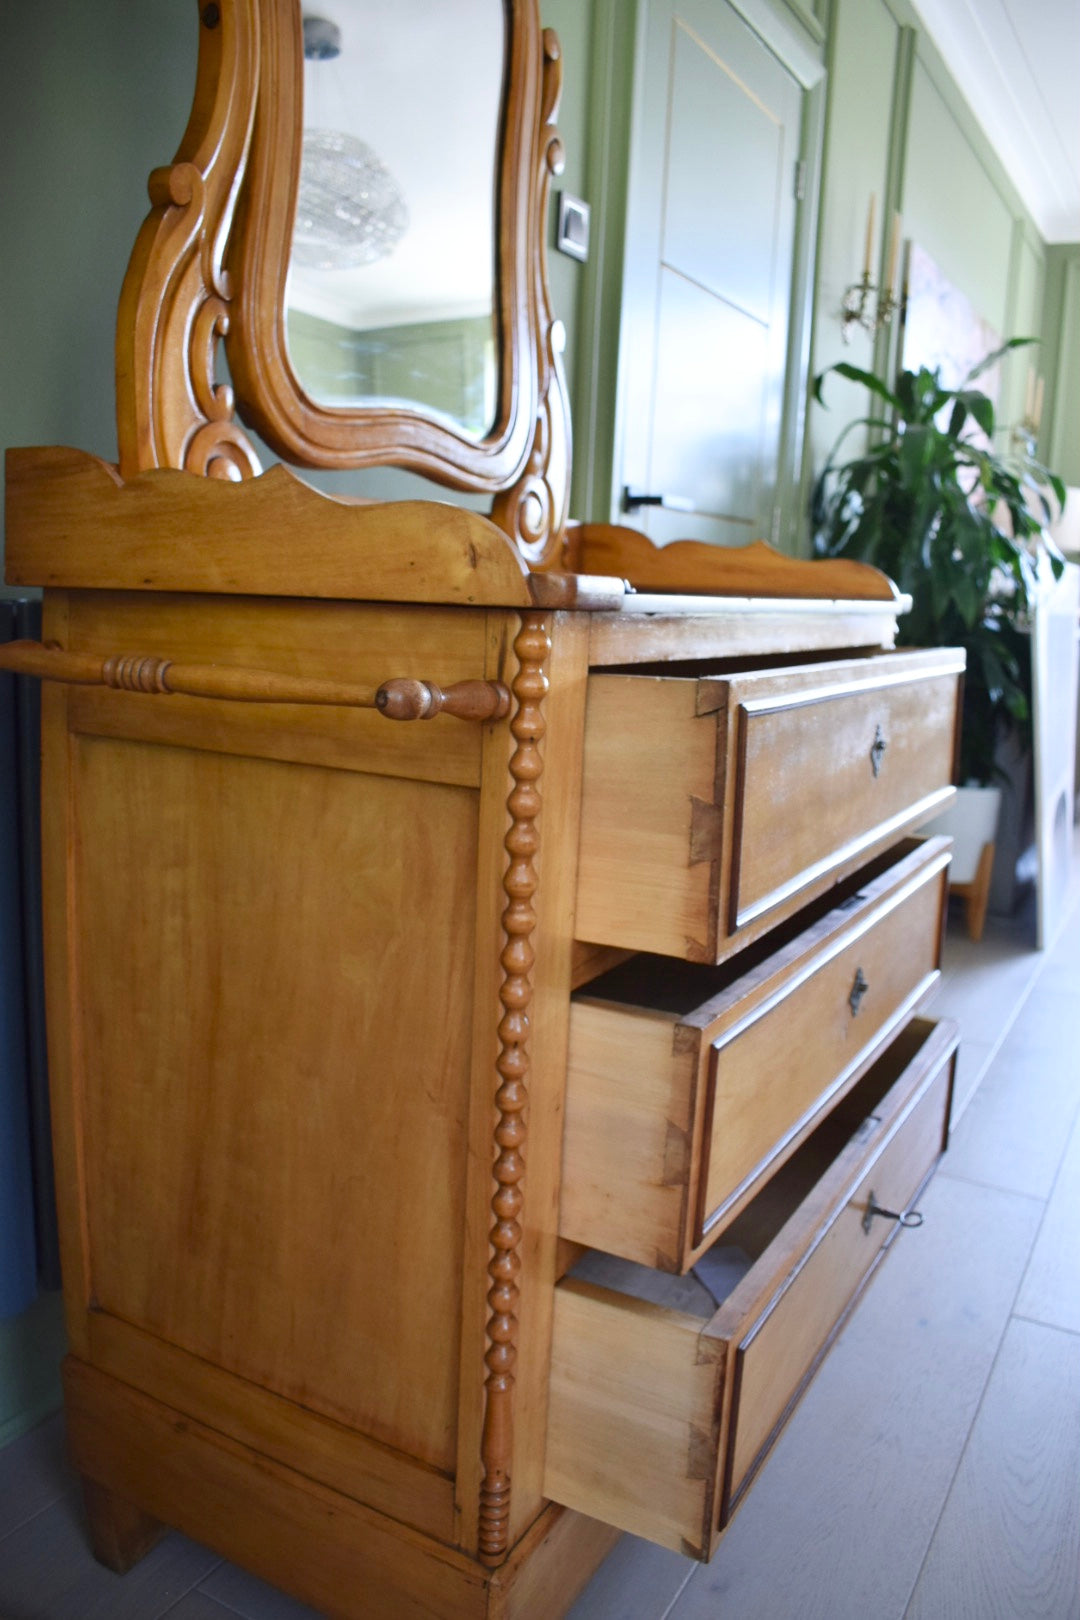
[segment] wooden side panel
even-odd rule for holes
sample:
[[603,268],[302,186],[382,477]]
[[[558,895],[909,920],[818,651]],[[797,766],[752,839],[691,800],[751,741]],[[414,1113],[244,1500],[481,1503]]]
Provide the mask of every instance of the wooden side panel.
[[589,682],[576,931],[579,938],[683,957],[706,952],[711,914],[715,911],[712,858],[717,852],[718,827],[708,808],[714,802],[718,716],[696,714],[697,682],[595,674]]
[[[102,592],[71,592],[67,645],[105,655],[116,652],[245,667],[264,667],[283,674],[379,684],[396,675],[435,680],[441,686],[484,675],[486,652],[484,613],[404,607],[394,611],[362,604]],[[428,723],[394,724],[374,711],[253,703],[221,703],[179,695],[147,695],[79,687],[70,698],[73,726],[89,732],[236,754],[245,754],[353,769],[361,758],[365,771],[478,786],[483,735],[481,726],[442,716]]]
[[319,492],[281,464],[239,486],[159,466],[123,481],[112,466],[84,452],[61,447],[9,450],[7,454],[7,576],[9,583],[49,587],[240,594],[386,602],[443,602],[462,606],[531,604],[528,570],[512,541],[484,516],[447,502],[360,503]]
[[77,1469],[191,1536],[223,1552],[334,1620],[484,1620],[489,1603],[483,1571],[466,1559],[235,1442],[69,1357],[64,1368],[70,1450]]
[[[82,1076],[75,1044],[77,1036],[77,966],[68,937],[68,911],[71,883],[69,867],[72,855],[71,743],[67,723],[68,690],[47,684],[42,693],[42,881],[50,1103],[67,1342],[73,1353],[86,1356],[87,1347],[86,1313],[91,1297],[90,1259],[86,1217],[85,1160],[81,1120]],[[67,630],[68,602],[62,593],[51,593],[43,606],[43,637],[62,642]]]
[[702,1324],[696,1319],[573,1281],[564,1281],[557,1290],[552,1355],[552,1378],[545,1488],[551,1498],[690,1556],[707,1557],[719,1439],[723,1347],[702,1339]]
[[446,1474],[257,1386],[102,1311],[91,1311],[87,1319],[89,1354],[96,1368],[270,1459],[451,1545],[454,1539],[453,1482]]
[[74,901],[93,1293],[99,1307],[436,1466],[452,1469],[456,1436],[457,1357],[470,1035],[468,942],[474,926],[476,796],[467,790],[109,740],[81,739],[75,752],[76,855]]
[[701,1036],[690,1030],[682,1040],[674,1019],[644,1011],[577,1002],[572,1005],[570,1038],[571,1070],[567,1096],[560,1230],[568,1238],[665,1270],[680,1270],[686,1234],[687,1205]]

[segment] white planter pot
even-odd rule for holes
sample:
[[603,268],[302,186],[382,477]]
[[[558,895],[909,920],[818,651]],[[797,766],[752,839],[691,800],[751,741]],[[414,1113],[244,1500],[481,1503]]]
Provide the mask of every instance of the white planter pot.
[[959,789],[955,800],[948,810],[919,830],[926,834],[946,834],[955,840],[949,881],[954,884],[970,883],[974,879],[984,844],[995,842],[1002,794],[1001,787],[966,786]]

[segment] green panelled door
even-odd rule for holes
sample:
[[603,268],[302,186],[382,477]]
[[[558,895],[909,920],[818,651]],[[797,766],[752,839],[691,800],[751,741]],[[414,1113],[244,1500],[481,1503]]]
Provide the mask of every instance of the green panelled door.
[[685,537],[735,545],[774,534],[795,242],[796,196],[803,88],[725,0],[650,0],[628,204],[626,284],[620,341],[620,487],[666,500],[665,506],[623,504],[623,517],[659,542]]

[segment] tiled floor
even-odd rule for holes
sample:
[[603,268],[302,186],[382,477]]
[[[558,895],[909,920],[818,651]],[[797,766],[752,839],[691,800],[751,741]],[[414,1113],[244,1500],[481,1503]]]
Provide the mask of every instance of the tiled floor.
[[[962,1111],[947,1158],[921,1201],[926,1224],[903,1237],[863,1298],[707,1568],[626,1536],[575,1605],[571,1620],[996,1620],[1080,1620],[1080,908],[1074,907],[1067,928],[1044,958],[1028,949],[1026,924],[992,924],[978,948],[951,929],[944,978],[934,1011],[959,1017],[965,1031],[957,1099]],[[77,1487],[64,1462],[61,1422],[57,1417],[0,1452],[0,1620],[280,1620],[313,1614],[177,1534],[169,1537],[123,1580],[95,1565],[88,1552]]]

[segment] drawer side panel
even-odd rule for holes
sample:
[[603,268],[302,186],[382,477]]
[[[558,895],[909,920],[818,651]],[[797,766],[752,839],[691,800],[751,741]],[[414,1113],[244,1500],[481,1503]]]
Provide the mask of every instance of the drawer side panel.
[[553,1500],[690,1556],[707,1556],[715,1493],[722,1381],[722,1349],[701,1338],[701,1322],[582,1283],[565,1281],[556,1292],[549,1422],[544,1490]]

